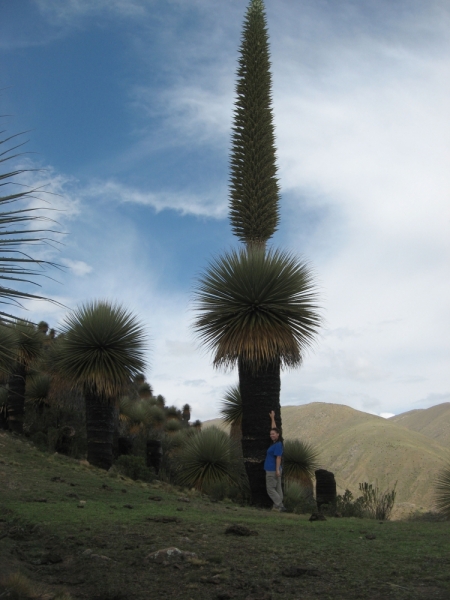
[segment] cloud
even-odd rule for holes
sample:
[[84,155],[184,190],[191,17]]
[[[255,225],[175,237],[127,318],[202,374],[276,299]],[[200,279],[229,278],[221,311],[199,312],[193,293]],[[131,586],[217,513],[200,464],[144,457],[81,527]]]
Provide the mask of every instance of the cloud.
[[385,412],[379,414],[379,416],[383,418],[388,419],[396,415],[393,413],[383,413]]
[[183,215],[205,216],[215,218],[225,218],[227,209],[225,190],[221,193],[213,192],[209,194],[192,194],[184,192],[172,192],[168,191],[154,192],[144,192],[113,180],[99,181],[88,184],[80,193],[84,198],[99,199],[107,199],[111,202],[124,203],[132,203],[150,207],[157,212],[165,210],[173,210]]
[[76,277],[82,277],[92,272],[93,270],[92,266],[89,265],[83,261],[71,260],[72,259],[63,258],[61,262],[69,268],[73,272]]
[[34,0],[41,13],[54,24],[63,25],[70,24],[72,27],[74,19],[77,19],[99,15],[111,14],[115,16],[126,17],[136,19],[145,17],[148,13],[148,9],[154,2],[138,0]]

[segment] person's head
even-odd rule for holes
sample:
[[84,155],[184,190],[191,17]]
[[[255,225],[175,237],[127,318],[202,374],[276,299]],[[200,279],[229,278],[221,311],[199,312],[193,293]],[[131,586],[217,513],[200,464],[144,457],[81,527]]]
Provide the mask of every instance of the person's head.
[[278,428],[272,428],[270,431],[270,437],[272,441],[272,443],[276,443],[280,438],[280,432]]

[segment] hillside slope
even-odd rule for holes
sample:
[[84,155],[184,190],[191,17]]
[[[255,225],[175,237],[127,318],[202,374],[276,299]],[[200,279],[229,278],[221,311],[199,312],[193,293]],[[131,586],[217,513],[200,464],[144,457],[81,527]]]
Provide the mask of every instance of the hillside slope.
[[389,420],[396,424],[418,432],[431,438],[448,448],[450,447],[450,402],[446,402],[426,409],[418,409],[406,412],[391,418]]

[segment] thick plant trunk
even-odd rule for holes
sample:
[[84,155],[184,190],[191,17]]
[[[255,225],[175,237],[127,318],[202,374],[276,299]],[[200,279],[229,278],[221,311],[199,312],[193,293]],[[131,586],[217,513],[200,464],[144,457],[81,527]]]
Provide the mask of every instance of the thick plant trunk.
[[21,434],[23,433],[23,426],[25,414],[25,394],[26,372],[26,367],[23,363],[17,362],[15,365],[14,370],[11,374],[8,381],[8,396],[7,403],[8,425],[10,431]]
[[266,492],[264,463],[267,450],[271,443],[269,435],[271,423],[269,413],[273,410],[275,411],[277,427],[281,428],[280,396],[280,362],[278,360],[256,373],[245,363],[239,360],[239,380],[242,403],[242,448],[245,467],[249,481],[251,493],[251,503],[257,506],[268,507],[273,504]]
[[116,410],[114,404],[107,401],[97,394],[90,390],[85,390],[86,416],[87,444],[87,459],[89,463],[100,468],[107,470],[112,466],[113,458],[113,447],[115,427],[115,420]]

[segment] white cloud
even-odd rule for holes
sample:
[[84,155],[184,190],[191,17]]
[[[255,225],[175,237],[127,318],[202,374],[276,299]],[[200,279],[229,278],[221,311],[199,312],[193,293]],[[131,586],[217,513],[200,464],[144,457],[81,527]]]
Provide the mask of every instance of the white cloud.
[[82,17],[91,17],[100,14],[111,13],[117,16],[123,17],[140,18],[145,17],[148,13],[148,8],[154,3],[149,0],[143,1],[141,0],[34,0],[41,12],[52,22],[56,24],[69,24],[73,26],[73,20]]
[[384,413],[380,413],[379,417],[380,416],[383,418],[388,419],[396,415],[393,413],[388,413],[382,412]]
[[141,191],[116,181],[109,180],[107,181],[98,181],[90,184],[81,192],[84,198],[99,199],[107,199],[112,202],[125,203],[133,203],[151,207],[157,212],[165,210],[174,210],[184,215],[206,216],[216,218],[225,218],[227,209],[226,198],[226,189],[204,194],[197,194],[181,192],[160,191],[162,192]]
[[92,266],[89,265],[83,261],[71,260],[72,259],[63,258],[61,262],[69,268],[73,272],[76,277],[82,277],[92,272],[93,270]]

